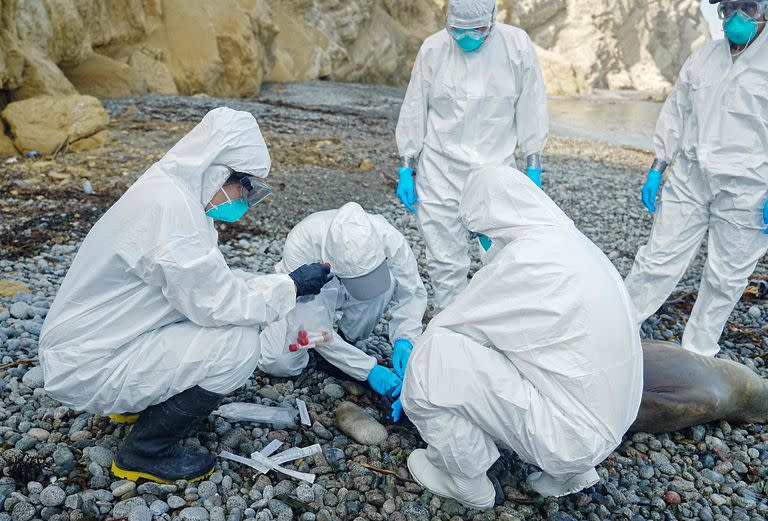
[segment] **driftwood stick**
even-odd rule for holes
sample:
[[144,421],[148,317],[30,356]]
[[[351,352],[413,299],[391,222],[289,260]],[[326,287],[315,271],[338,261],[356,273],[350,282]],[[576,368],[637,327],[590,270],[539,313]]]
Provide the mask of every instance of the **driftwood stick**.
[[7,364],[0,366],[0,370],[2,370],[26,364],[30,364],[39,361],[36,359],[20,359],[22,360],[17,360],[8,364]]
[[394,472],[390,470],[381,468],[364,463],[357,463],[361,466],[368,469],[378,473],[391,475],[400,480],[409,482],[414,483],[414,481],[407,479],[402,478]]

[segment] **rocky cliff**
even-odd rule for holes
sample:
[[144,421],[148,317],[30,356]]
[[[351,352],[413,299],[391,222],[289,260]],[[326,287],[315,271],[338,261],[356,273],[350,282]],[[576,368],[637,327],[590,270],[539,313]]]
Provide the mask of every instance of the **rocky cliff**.
[[219,0],[215,3],[204,0],[37,0],[30,2],[19,0],[0,0],[0,84],[9,102],[42,94],[71,94],[77,92],[103,97],[124,96],[149,91],[173,94],[191,94],[202,92],[221,95],[244,96],[257,93],[265,74],[273,67],[276,30],[268,4],[263,0]]
[[561,65],[570,64],[573,81],[562,85],[564,92],[594,88],[619,89],[633,89],[661,94],[669,91],[686,57],[697,47],[708,40],[709,29],[699,9],[700,0],[499,0],[498,20],[525,28],[536,44],[560,60]]
[[380,83],[401,83],[407,81],[412,61],[422,39],[441,27],[442,11],[430,0],[216,0],[39,0],[0,0],[0,85],[5,103],[43,94],[64,95],[78,93],[104,97],[119,97],[148,91],[172,94],[206,94],[241,97],[257,94],[264,79],[287,81],[317,78]]
[[[407,81],[413,59],[422,39],[443,26],[445,0],[181,0],[0,0],[0,108],[6,103],[43,94],[61,95],[84,94],[105,98],[147,92],[219,95],[241,97],[257,94],[263,81],[292,81],[319,78],[347,81],[402,84]],[[669,89],[684,58],[705,39],[706,29],[695,0],[499,0],[499,20],[528,29],[538,47],[551,93],[583,93],[593,88],[636,89],[663,92]]]
[[275,24],[279,31],[275,43],[276,64],[266,78],[271,81],[291,81],[322,78],[344,81],[397,84],[407,82],[416,52],[424,38],[443,27],[444,15],[432,0],[269,0]]

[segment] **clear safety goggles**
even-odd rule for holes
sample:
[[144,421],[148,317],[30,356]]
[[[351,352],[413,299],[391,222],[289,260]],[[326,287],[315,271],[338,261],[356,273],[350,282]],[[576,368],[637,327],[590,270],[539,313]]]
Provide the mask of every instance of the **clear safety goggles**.
[[447,30],[454,39],[459,39],[464,37],[468,37],[472,39],[479,40],[487,37],[491,30],[492,25],[468,28],[464,28],[450,25],[447,26]]
[[[250,208],[254,207],[270,195],[273,191],[267,183],[261,179],[250,175],[232,171],[232,173],[239,177],[238,181],[240,185],[240,195],[239,199],[245,200]],[[228,194],[224,191],[227,198],[229,200]]]
[[254,177],[248,176],[240,179],[241,189],[241,194],[249,204],[249,207],[254,207],[270,195],[273,191],[267,183],[261,179]]
[[765,14],[767,4],[765,2],[753,1],[721,1],[718,5],[717,11],[720,19],[725,21],[738,12],[741,12],[753,19],[757,20]]

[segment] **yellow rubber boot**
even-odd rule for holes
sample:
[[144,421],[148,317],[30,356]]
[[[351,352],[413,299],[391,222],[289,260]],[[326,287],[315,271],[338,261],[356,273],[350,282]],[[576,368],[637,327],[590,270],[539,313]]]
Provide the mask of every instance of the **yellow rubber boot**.
[[223,396],[195,386],[143,411],[116,453],[111,470],[116,477],[131,480],[145,479],[160,483],[171,483],[178,480],[195,481],[204,479],[213,473],[216,460],[213,454],[201,453],[184,446],[179,442],[192,433],[199,423],[204,419],[218,406]]
[[109,414],[108,416],[113,422],[120,424],[126,424],[130,425],[135,423],[139,418],[139,414]]
[[[113,475],[119,478],[129,480],[134,482],[143,479],[155,482],[161,484],[172,484],[173,482],[146,472],[121,469],[113,459],[111,468]],[[199,476],[186,480],[190,483],[200,481],[209,477],[212,475],[215,469],[215,463],[208,472]]]

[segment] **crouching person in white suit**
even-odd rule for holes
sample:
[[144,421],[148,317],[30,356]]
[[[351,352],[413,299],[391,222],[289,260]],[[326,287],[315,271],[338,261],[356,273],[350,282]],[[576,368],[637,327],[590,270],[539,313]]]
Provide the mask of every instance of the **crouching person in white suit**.
[[329,268],[318,265],[297,267],[295,273],[260,276],[230,270],[218,247],[213,220],[235,221],[271,191],[263,180],[270,170],[270,157],[254,116],[222,107],[211,111],[159,161],[150,167],[98,221],[85,238],[47,316],[40,338],[39,353],[47,393],[70,408],[102,414],[142,411],[118,452],[111,468],[116,476],[133,480],[143,478],[161,482],[201,479],[213,473],[214,457],[178,445],[217,406],[224,395],[243,385],[256,367],[260,354],[259,327],[284,317],[294,306],[298,295],[317,294],[329,279]]
[[[317,348],[317,352],[333,365],[355,379],[368,382],[376,392],[394,399],[399,395],[405,368],[414,342],[422,333],[422,319],[427,303],[426,291],[419,275],[416,259],[404,236],[381,216],[369,214],[357,203],[348,203],[339,209],[317,212],[307,217],[294,227],[287,237],[282,259],[275,268],[278,273],[290,272],[297,266],[309,263],[327,262],[341,282],[337,310],[341,311],[341,319],[330,343]],[[307,349],[291,353],[284,351],[288,326],[287,321],[282,320],[265,329],[262,334],[263,347],[259,369],[274,376],[291,376],[299,374],[308,364],[309,356]],[[388,324],[389,338],[393,346],[393,371],[376,363],[376,359],[351,344],[369,337],[388,306],[391,317]],[[392,419],[398,420],[401,412],[400,403],[395,402]]]
[[543,470],[529,477],[529,485],[544,496],[558,496],[576,492],[599,481],[594,467],[613,451],[637,415],[642,392],[642,350],[632,306],[618,272],[600,250],[582,234],[546,194],[512,168],[500,166],[483,168],[471,174],[464,188],[459,213],[465,227],[479,236],[485,266],[475,274],[467,289],[432,321],[416,345],[406,371],[401,399],[404,410],[429,446],[412,452],[408,460],[409,471],[418,482],[438,495],[451,497],[479,510],[494,506],[494,488],[485,473],[499,456],[497,444],[517,453],[521,459]]

